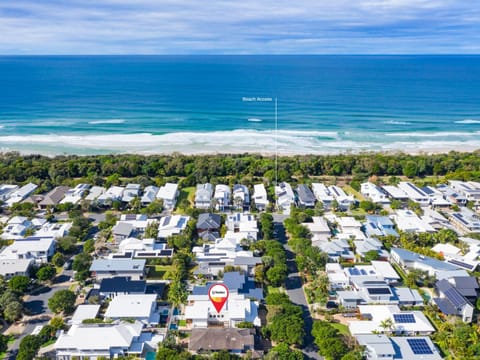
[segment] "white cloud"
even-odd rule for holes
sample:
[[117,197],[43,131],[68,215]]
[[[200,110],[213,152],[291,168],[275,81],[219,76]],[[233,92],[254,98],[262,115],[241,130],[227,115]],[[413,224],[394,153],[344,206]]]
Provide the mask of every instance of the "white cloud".
[[111,54],[116,53],[304,53],[420,53],[424,52],[435,53],[475,52],[478,48],[480,28],[480,6],[472,2],[445,0],[351,0],[321,1],[307,0],[289,1],[259,0],[201,2],[190,0],[164,0],[160,1],[148,0],[127,1],[123,0],[62,0],[18,0],[10,3],[0,3],[0,53],[50,53],[54,54],[83,53]]

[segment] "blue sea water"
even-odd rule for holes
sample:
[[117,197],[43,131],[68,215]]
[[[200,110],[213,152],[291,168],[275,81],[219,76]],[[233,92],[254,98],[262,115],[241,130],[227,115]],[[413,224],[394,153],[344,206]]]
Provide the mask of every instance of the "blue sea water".
[[[368,151],[423,151],[472,150],[480,147],[480,56],[64,56],[18,57],[0,57],[0,147],[2,151],[13,150],[50,154],[128,152],[150,153],[180,151],[189,153],[216,152],[257,152],[270,153],[277,149],[282,153],[322,153]],[[278,131],[275,131],[275,97],[278,104]]]

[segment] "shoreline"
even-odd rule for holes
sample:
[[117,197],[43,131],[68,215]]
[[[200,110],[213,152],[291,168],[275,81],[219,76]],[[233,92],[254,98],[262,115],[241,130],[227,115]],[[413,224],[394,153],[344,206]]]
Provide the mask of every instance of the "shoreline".
[[150,133],[70,135],[66,134],[8,135],[0,136],[0,152],[18,152],[24,155],[37,154],[49,156],[64,155],[138,154],[143,155],[167,154],[179,153],[189,155],[246,154],[259,154],[265,156],[272,156],[276,154],[283,156],[308,155],[328,155],[374,153],[394,154],[399,153],[414,155],[447,153],[451,151],[462,152],[473,152],[480,149],[480,138],[476,132],[464,134],[440,133],[400,133],[394,136],[380,133],[358,133],[327,131],[308,131],[280,130],[276,135],[274,131],[239,130],[228,131],[200,132],[179,132],[155,135]]

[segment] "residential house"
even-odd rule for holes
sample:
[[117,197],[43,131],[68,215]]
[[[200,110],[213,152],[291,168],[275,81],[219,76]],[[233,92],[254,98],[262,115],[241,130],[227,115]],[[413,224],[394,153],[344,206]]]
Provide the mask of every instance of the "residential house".
[[239,355],[244,354],[254,349],[254,329],[220,328],[193,328],[188,343],[188,350],[193,353],[197,354],[201,354],[205,353],[209,354],[213,352],[224,351]]
[[421,188],[421,189],[424,193],[428,195],[431,207],[435,209],[448,209],[452,205],[452,201],[447,198],[440,190],[432,186],[426,186]]
[[120,258],[124,257],[137,258],[171,258],[173,255],[173,249],[167,247],[167,243],[160,243],[156,242],[154,238],[145,238],[141,239],[130,237],[121,241],[118,247],[121,255],[115,254],[110,255],[113,258],[117,257]]
[[299,184],[296,189],[297,199],[297,203],[299,207],[306,208],[313,208],[315,205],[316,199],[313,193],[310,189],[306,184]]
[[[52,223],[46,222],[34,233],[34,237],[46,238],[50,237],[56,239],[63,237],[68,235],[69,231],[73,224],[69,222],[61,223]],[[36,220],[34,219],[32,223]]]
[[159,222],[158,233],[158,239],[166,240],[170,236],[179,234],[184,231],[187,226],[188,222],[191,218],[189,216],[179,215],[170,215],[161,218]]
[[335,185],[333,185],[328,187],[329,190],[332,195],[337,203],[340,211],[345,211],[349,209],[351,205],[355,200],[353,196],[349,195],[347,195],[343,189]]
[[12,193],[19,189],[19,186],[17,185],[3,184],[1,185],[0,186],[0,202],[4,203],[10,197]]
[[313,192],[317,200],[323,204],[323,208],[327,210],[331,208],[334,198],[327,186],[326,186],[322,183],[312,183],[312,186]]
[[363,240],[356,240],[353,242],[355,247],[355,253],[360,256],[360,258],[364,259],[369,251],[373,251],[377,252],[380,259],[388,260],[389,254],[383,247],[383,243],[377,239],[373,238],[367,238]]
[[302,223],[303,226],[307,227],[311,235],[312,245],[318,247],[321,242],[328,241],[332,237],[332,233],[327,221],[324,217],[316,216],[312,217],[313,222],[309,223]]
[[9,194],[8,198],[5,202],[5,204],[9,207],[16,203],[18,203],[22,201],[32,194],[37,188],[38,186],[32,183],[29,183],[10,193]]
[[212,184],[208,183],[204,184],[197,184],[196,192],[195,197],[195,207],[201,209],[209,209],[212,205],[213,188]]
[[448,182],[450,187],[464,196],[468,203],[468,201],[470,201],[476,204],[480,203],[480,187],[473,182],[467,182],[461,181],[451,180]]
[[152,333],[142,333],[143,324],[139,322],[119,322],[121,323],[99,324],[83,324],[73,325],[68,332],[61,332],[54,346],[56,351],[56,359],[61,360],[71,360],[77,358],[83,359],[104,357],[109,359],[126,356],[140,356],[144,350],[145,342],[152,337]]
[[266,190],[264,185],[262,184],[255,184],[254,187],[253,200],[258,211],[264,211],[268,208],[269,203]]
[[69,203],[73,204],[77,204],[82,198],[85,193],[85,192],[89,190],[91,186],[88,184],[78,184],[77,186],[73,188],[68,190],[65,194],[65,197],[59,202],[62,204]]
[[217,214],[209,213],[203,213],[198,216],[198,219],[196,225],[197,232],[198,236],[204,240],[213,241],[220,237],[221,221],[221,216]]
[[363,225],[363,229],[367,237],[391,236],[399,237],[399,235],[394,228],[394,224],[391,219],[385,216],[367,215],[366,217],[366,221]]
[[112,234],[114,238],[115,242],[119,242],[131,236],[133,232],[134,228],[133,228],[132,224],[131,224],[127,222],[122,222],[120,221],[116,223],[116,224],[112,229]]
[[258,316],[258,311],[259,303],[251,300],[242,294],[229,294],[228,299],[219,313],[212,304],[208,295],[208,288],[195,287],[193,293],[188,296],[187,303],[185,310],[185,318],[187,322],[187,327],[192,328],[223,327],[226,328],[235,327],[240,323],[247,321],[252,323],[256,326],[260,326],[261,322]]
[[104,206],[110,206],[113,202],[122,200],[123,193],[125,189],[124,187],[118,186],[111,186],[110,188],[106,190],[107,191],[97,197],[96,201],[99,205]]
[[119,295],[131,295],[146,294],[146,280],[132,280],[128,277],[116,276],[118,277],[107,278],[103,278],[100,283],[99,289],[99,293],[101,297],[108,299],[112,299]]
[[0,260],[9,259],[7,260],[22,259],[33,259],[38,264],[48,262],[55,252],[55,247],[56,243],[53,237],[29,237],[15,240],[12,244],[7,246],[0,252]]
[[443,279],[436,282],[435,287],[438,297],[432,299],[434,303],[438,306],[440,310],[443,314],[457,316],[461,317],[463,322],[470,323],[473,319],[473,313],[475,308],[448,280]]
[[127,184],[122,194],[122,202],[127,203],[131,202],[134,199],[139,197],[141,192],[141,185],[139,184],[130,183],[128,184]]
[[429,275],[438,277],[438,272],[453,272],[457,270],[457,267],[453,265],[446,262],[442,261],[410,251],[405,249],[399,248],[392,248],[390,254],[390,259],[401,267],[405,270],[416,269],[424,271],[428,273]]
[[85,198],[86,201],[88,201],[92,202],[96,200],[97,200],[98,197],[105,193],[106,189],[104,187],[98,186],[95,186],[91,187],[88,194]]
[[11,240],[20,239],[24,237],[28,229],[33,229],[34,227],[32,223],[28,218],[21,216],[14,216],[9,220],[4,228],[2,233],[1,238],[5,240]]
[[295,196],[290,184],[285,182],[281,182],[281,183],[275,186],[275,192],[277,207],[286,214],[289,214],[291,206],[295,201]]
[[331,223],[337,224],[337,232],[336,237],[340,239],[348,239],[346,240],[353,239],[362,240],[366,238],[366,237],[362,230],[362,224],[357,220],[353,217],[347,216],[337,216],[333,214],[329,214],[325,216]]
[[461,208],[460,212],[454,212],[450,214],[449,219],[453,226],[462,233],[480,232],[480,219],[478,215],[470,209],[466,208]]
[[243,239],[248,239],[256,241],[258,233],[258,226],[257,221],[254,215],[250,214],[242,213],[233,213],[235,214],[228,215],[226,221],[226,226],[228,230],[225,237],[234,237],[240,240]]
[[360,191],[363,196],[371,200],[372,202],[381,204],[386,205],[390,204],[390,200],[387,195],[383,190],[382,188],[370,182],[366,182],[361,184],[361,191]]
[[351,249],[349,244],[347,240],[343,239],[337,239],[335,240],[325,242],[321,242],[317,245],[322,251],[328,255],[329,260],[336,262],[343,261],[355,262],[355,256]]
[[441,360],[442,357],[430,338],[425,336],[409,337],[391,337],[381,334],[366,334],[364,335],[357,335],[356,339],[359,344],[364,347],[364,355],[367,360],[408,360],[412,359],[433,360]]
[[159,189],[158,187],[151,185],[153,186],[147,186],[144,190],[143,197],[142,195],[141,202],[143,206],[146,206],[153,202],[156,198],[157,192],[158,194]]
[[386,186],[382,186],[383,191],[385,192],[390,199],[404,202],[408,200],[409,198],[407,193],[401,189],[396,186],[390,185],[384,185]]
[[6,280],[8,280],[14,276],[25,276],[30,277],[30,270],[34,262],[34,259],[5,259],[0,256],[0,275]]
[[41,209],[45,209],[48,207],[53,207],[59,204],[61,200],[65,197],[65,195],[69,190],[70,189],[66,186],[57,186],[45,195],[43,199],[39,202],[39,206]]
[[223,278],[223,283],[229,290],[229,294],[238,294],[243,295],[248,298],[257,301],[262,301],[264,297],[263,296],[263,289],[256,287],[254,279],[251,277],[249,277],[247,273],[235,271],[236,272],[225,272]]
[[78,305],[73,315],[72,314],[72,319],[68,322],[72,325],[80,325],[86,320],[96,319],[98,315],[101,305],[95,304],[81,304],[79,305]]
[[174,209],[176,204],[178,195],[179,195],[178,184],[170,183],[166,183],[166,184],[160,187],[159,190],[156,195],[157,199],[161,199],[163,201],[163,205],[165,209],[172,210]]
[[395,214],[392,217],[396,224],[399,230],[406,232],[410,232],[419,233],[425,232],[434,233],[435,229],[424,219],[419,217],[413,211],[409,210],[405,210],[399,209],[401,210],[396,210]]
[[[350,332],[353,336],[370,334],[375,333],[391,333],[397,335],[429,335],[436,331],[422,311],[401,311],[397,305],[359,305],[358,310],[363,320],[353,321],[349,321],[349,328]],[[391,326],[384,326],[386,320],[391,319]]]
[[111,300],[105,313],[105,318],[113,320],[135,320],[149,326],[155,325],[159,323],[160,315],[157,310],[157,294],[128,294],[126,295],[117,295]]
[[414,202],[419,204],[424,207],[429,205],[430,203],[430,199],[428,194],[427,194],[421,189],[416,186],[410,182],[401,182],[398,184],[398,188],[404,191],[407,195],[410,200]]
[[230,200],[231,192],[229,185],[219,184],[215,186],[214,200],[215,204],[215,208],[218,210],[223,211],[229,208],[230,204]]
[[145,270],[146,259],[106,259],[100,258],[102,259],[94,259],[90,267],[90,271],[97,282],[101,282],[102,279],[120,276],[129,277],[133,280],[142,280],[145,276]]
[[244,185],[240,184],[235,184],[233,188],[233,196],[232,194],[233,202],[234,206],[236,210],[242,211],[245,209],[249,210],[250,202],[250,196],[248,187]]

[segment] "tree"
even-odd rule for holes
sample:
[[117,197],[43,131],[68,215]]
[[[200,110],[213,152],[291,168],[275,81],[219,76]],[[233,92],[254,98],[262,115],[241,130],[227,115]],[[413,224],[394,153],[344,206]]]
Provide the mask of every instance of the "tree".
[[4,313],[4,315],[5,319],[12,322],[16,320],[21,317],[23,309],[23,308],[22,304],[18,301],[14,301],[9,303],[5,306]]
[[186,302],[187,301],[188,293],[186,286],[186,284],[180,279],[176,279],[170,284],[168,292],[168,300],[175,306],[177,306]]
[[159,225],[157,221],[154,221],[150,223],[146,226],[144,238],[150,238],[157,239],[158,235],[158,227]]
[[376,250],[370,250],[366,252],[364,256],[365,261],[369,262],[377,260],[379,257],[378,251]]
[[36,275],[38,279],[39,280],[43,282],[49,281],[53,279],[56,275],[56,270],[54,266],[50,265],[46,265],[44,266],[43,266],[38,270]]
[[63,312],[68,314],[73,312],[76,299],[76,294],[71,291],[66,289],[64,290],[60,290],[55,293],[48,301],[48,306],[50,310],[54,313],[58,313]]
[[58,239],[57,242],[59,250],[63,253],[73,253],[76,247],[76,244],[77,240],[75,237],[71,236],[65,236]]
[[18,360],[32,360],[34,359],[37,352],[41,345],[40,340],[37,336],[33,335],[26,335],[21,341],[19,347],[19,351],[16,358]]
[[26,276],[20,275],[16,275],[11,278],[8,283],[9,288],[22,294],[25,293],[30,283],[30,279]]
[[8,344],[9,336],[8,336],[1,334],[0,335],[0,353],[2,353],[6,352],[8,348]]
[[417,174],[418,169],[417,167],[417,163],[413,161],[409,161],[404,164],[402,169],[403,175],[408,176],[406,177],[412,178],[416,176]]
[[52,258],[52,262],[55,266],[59,267],[63,266],[65,262],[65,258],[63,254],[59,253],[55,253],[53,257]]
[[86,240],[83,246],[83,252],[89,254],[91,254],[95,249],[95,242],[93,239],[89,239],[87,240]]
[[292,350],[287,344],[283,343],[281,343],[270,350],[268,354],[263,358],[266,360],[302,360],[305,358],[304,357],[301,351],[297,350]]
[[81,253],[77,255],[76,255],[73,262],[72,267],[72,268],[75,272],[76,270],[75,279],[79,281],[83,281],[86,280],[89,276],[89,270],[91,265],[92,259],[92,258],[89,254],[85,253]]

